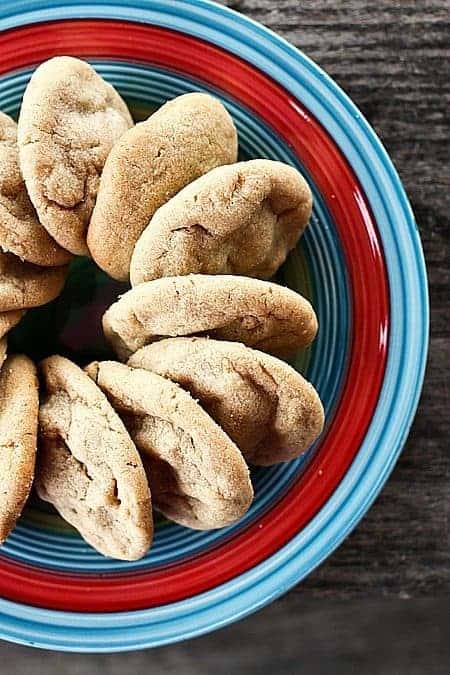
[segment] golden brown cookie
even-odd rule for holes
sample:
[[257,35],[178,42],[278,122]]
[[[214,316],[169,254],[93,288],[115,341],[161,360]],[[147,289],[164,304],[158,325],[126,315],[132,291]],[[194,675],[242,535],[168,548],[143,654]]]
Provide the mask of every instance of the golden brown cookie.
[[85,540],[104,555],[125,560],[135,560],[145,555],[151,544],[153,529],[149,488],[140,457],[123,424],[95,383],[75,364],[61,356],[52,356],[41,363],[40,367],[45,393],[39,412],[40,440],[36,485],[39,496],[54,505],[60,514],[79,531]]
[[220,341],[203,338],[171,338],[143,347],[130,358],[127,365],[152,371],[177,383],[189,392],[222,428],[241,450],[247,461],[257,465],[270,465],[290,460],[304,453],[317,438],[323,428],[324,412],[320,399],[313,386],[291,367],[277,358],[235,342]]
[[237,161],[237,135],[232,119],[222,104],[212,96],[201,93],[191,93],[178,97],[164,105],[146,121],[138,124],[124,135],[114,147],[107,159],[102,177],[97,201],[88,232],[88,246],[95,261],[108,274],[118,280],[128,280],[131,256],[136,242],[157,209],[187,184],[215,167]]
[[216,168],[187,186],[156,212],[136,244],[131,262],[130,277],[133,286],[157,278],[195,273],[208,274],[235,274],[267,279],[274,275],[305,229],[311,213],[312,195],[307,183],[296,169],[280,162],[259,159]]
[[[13,327],[17,325],[26,312],[23,310],[11,310],[13,311],[0,312],[0,338],[6,335]],[[1,287],[1,280],[0,285]]]
[[7,312],[11,310],[24,309],[43,305],[57,297],[63,288],[67,275],[68,268],[64,266],[48,268],[24,262],[12,254],[6,253],[0,253],[0,312]]
[[44,227],[40,224],[35,210],[29,198],[19,166],[19,153],[17,145],[17,125],[10,117],[0,112],[0,249],[6,252],[11,252],[23,260],[39,265],[48,266],[56,266],[68,263],[72,257],[70,253],[61,248],[50,236]]
[[100,77],[88,63],[72,57],[63,56],[50,59],[39,66],[34,73],[24,94],[18,125],[18,139],[21,169],[31,200],[35,207],[40,221],[47,231],[62,247],[75,254],[87,255],[86,232],[95,202],[101,174],[106,158],[114,144],[133,123],[126,105],[114,88]]
[[307,300],[290,289],[266,281],[230,275],[191,275],[179,277],[169,277],[144,283],[130,290],[106,311],[103,317],[104,334],[121,359],[125,360],[133,353],[145,345],[165,337],[203,335],[226,340],[241,342],[252,347],[280,355],[290,354],[311,343],[317,333],[317,320],[313,309]]
[[155,374],[110,361],[90,364],[87,370],[122,417],[141,454],[148,476],[154,505],[167,517],[185,526],[200,530],[224,527],[236,521],[248,510],[254,496],[247,467],[239,450],[229,438],[189,394],[172,382]]
[[32,485],[35,465],[39,401],[37,380],[35,366],[28,358],[22,355],[14,355],[7,358],[0,371],[0,544],[4,541],[12,530],[23,509]]

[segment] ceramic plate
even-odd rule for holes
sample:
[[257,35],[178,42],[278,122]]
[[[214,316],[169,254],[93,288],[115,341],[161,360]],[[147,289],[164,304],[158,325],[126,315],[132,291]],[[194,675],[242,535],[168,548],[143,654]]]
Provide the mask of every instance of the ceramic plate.
[[[138,120],[168,99],[191,90],[209,91],[222,100],[234,118],[239,133],[241,156],[278,159],[300,168],[314,191],[315,203],[311,226],[281,271],[278,281],[309,296],[317,312],[321,329],[312,349],[292,362],[318,389],[327,411],[327,424],[321,439],[302,460],[252,472],[257,497],[247,515],[235,525],[220,531],[197,532],[159,521],[152,550],[142,561],[129,563],[105,559],[88,546],[50,510],[33,501],[0,553],[0,638],[57,650],[107,652],[137,649],[170,643],[219,628],[262,607],[303,579],[336,548],[363,516],[384,484],[402,448],[416,408],[424,372],[428,325],[427,285],[422,253],[414,219],[398,176],[378,138],[352,102],[324,72],[299,51],[263,27],[223,7],[200,0],[161,2],[154,0],[71,2],[67,0],[6,0],[0,6],[0,110],[17,115],[23,91],[37,63],[60,53],[85,58],[124,95]],[[63,296],[50,306],[31,313],[14,335],[14,344],[37,356],[56,350],[86,358],[103,349],[97,325],[103,308],[121,290],[86,260],[77,260]]]

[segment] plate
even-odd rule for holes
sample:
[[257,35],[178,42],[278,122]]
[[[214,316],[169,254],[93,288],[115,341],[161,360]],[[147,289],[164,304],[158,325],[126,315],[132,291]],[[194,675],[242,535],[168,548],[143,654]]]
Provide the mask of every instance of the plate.
[[[161,521],[157,526],[154,546],[143,560],[130,563],[105,559],[90,548],[52,512],[33,502],[0,552],[0,638],[60,651],[113,652],[163,645],[211,631],[251,613],[287,591],[329,556],[361,519],[386,481],[404,444],[418,402],[426,358],[428,327],[427,285],[423,257],[414,218],[398,176],[378,138],[353,103],[317,65],[275,34],[229,9],[201,0],[162,2],[154,0],[117,0],[113,3],[60,0],[3,1],[0,12],[0,110],[17,114],[23,92],[36,64],[59,53],[84,57],[124,95],[138,120],[169,98],[191,90],[210,91],[224,102],[237,124],[242,157],[277,158],[300,168],[313,188],[315,203],[311,225],[277,279],[311,298],[321,326],[313,348],[292,361],[318,388],[328,416],[324,434],[305,457],[283,465],[252,471],[256,497],[248,514],[234,526],[219,531],[195,532]],[[78,260],[63,298],[43,310],[46,320],[29,319],[35,327],[45,325],[56,341],[67,349],[91,345],[88,316],[94,316],[116,288],[86,260]],[[19,331],[14,338],[17,344],[31,339]]]

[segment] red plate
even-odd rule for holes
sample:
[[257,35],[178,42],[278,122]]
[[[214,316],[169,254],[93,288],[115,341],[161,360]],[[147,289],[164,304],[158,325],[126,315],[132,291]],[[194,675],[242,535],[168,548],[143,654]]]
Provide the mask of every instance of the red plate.
[[377,229],[365,197],[355,176],[341,152],[327,132],[296,99],[267,76],[235,56],[201,40],[164,29],[128,22],[97,20],[75,20],[30,26],[5,32],[0,37],[0,74],[27,67],[59,54],[132,61],[161,66],[204,81],[233,97],[261,118],[287,142],[313,177],[333,217],[345,256],[353,310],[351,358],[339,408],[316,455],[301,477],[278,503],[247,528],[217,548],[170,567],[118,574],[73,574],[51,571],[0,558],[0,593],[3,598],[48,608],[91,612],[128,610],[161,605],[186,598],[216,586],[257,565],[279,549],[303,528],[332,494],[358,451],[377,402],[386,362],[388,325],[388,292],[385,266]]

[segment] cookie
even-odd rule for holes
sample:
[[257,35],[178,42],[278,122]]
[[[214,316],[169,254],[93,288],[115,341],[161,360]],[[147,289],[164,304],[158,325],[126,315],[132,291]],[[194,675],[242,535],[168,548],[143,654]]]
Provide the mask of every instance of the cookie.
[[290,460],[304,453],[322,431],[324,419],[323,408],[318,395],[313,386],[291,367],[277,358],[235,342],[220,341],[203,338],[169,338],[142,348],[129,359],[128,365],[152,371],[177,383],[192,395],[221,427],[240,449],[247,461],[257,465],[269,465]]
[[23,260],[39,265],[48,266],[56,266],[68,263],[72,256],[55,242],[38,220],[36,212],[29,198],[19,166],[19,153],[17,145],[17,125],[10,117],[0,112],[0,249],[6,252],[11,252]]
[[247,511],[254,496],[247,467],[239,450],[220,428],[188,393],[175,384],[155,374],[110,361],[90,364],[87,370],[122,417],[140,453],[147,472],[154,505],[167,517],[182,525],[200,530],[224,527],[236,521]]
[[190,182],[217,166],[234,162],[237,158],[237,136],[233,121],[222,104],[214,97],[201,93],[190,93],[178,97],[164,105],[146,121],[138,124],[124,135],[114,147],[107,159],[102,177],[98,196],[88,233],[88,246],[95,261],[108,274],[118,280],[128,280],[130,261],[135,243],[157,209]]
[[132,286],[157,278],[195,273],[208,274],[235,274],[267,279],[274,275],[302,234],[311,215],[312,195],[306,181],[296,169],[280,162],[260,159],[216,168],[187,186],[157,211],[137,242],[133,253],[130,270]]
[[280,355],[290,354],[307,345],[313,340],[317,331],[317,320],[313,309],[307,300],[290,289],[265,281],[243,277],[227,275],[190,275],[179,277],[168,277],[144,283],[130,290],[106,311],[103,317],[103,327],[105,336],[121,359],[125,360],[133,353],[145,345],[165,337],[204,335],[225,340],[242,342],[248,346]]
[[104,555],[124,560],[135,560],[143,557],[150,547],[153,532],[150,495],[146,476],[138,453],[123,424],[95,383],[75,364],[61,356],[52,356],[41,362],[40,367],[45,394],[39,411],[40,443],[36,480],[36,489],[41,498],[53,504],[63,518],[73,525],[87,542]]
[[31,360],[22,355],[14,355],[7,358],[0,371],[0,542],[2,544],[13,528],[24,507],[32,485],[34,474],[36,451],[38,416],[38,385],[35,367]]
[[0,338],[6,335],[13,327],[17,325],[26,312],[23,310],[14,310],[12,311],[0,312]]
[[47,268],[24,262],[12,254],[6,253],[0,253],[0,312],[7,312],[11,310],[24,309],[42,305],[56,298],[62,290],[67,276],[68,268],[64,266]]
[[34,73],[24,94],[18,125],[18,139],[21,169],[31,200],[35,207],[40,221],[52,237],[64,248],[74,254],[87,255],[86,232],[96,198],[101,174],[106,158],[114,144],[133,123],[126,105],[114,88],[100,77],[88,63],[72,57],[63,56],[50,59],[39,66]]

